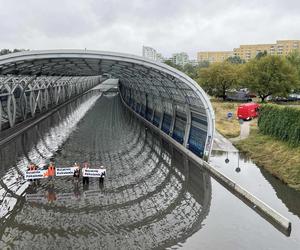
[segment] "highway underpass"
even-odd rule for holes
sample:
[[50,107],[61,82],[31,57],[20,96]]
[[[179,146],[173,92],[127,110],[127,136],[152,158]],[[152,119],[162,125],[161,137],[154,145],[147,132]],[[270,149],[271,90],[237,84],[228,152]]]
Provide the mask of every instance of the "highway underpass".
[[[59,107],[55,112],[0,147],[0,169],[1,179],[0,186],[1,212],[0,247],[30,248],[38,246],[58,248],[79,247],[110,249],[159,249],[171,247],[190,249],[198,249],[201,245],[206,249],[231,249],[237,246],[243,249],[263,248],[280,249],[298,249],[299,224],[295,223],[290,239],[282,234],[220,185],[205,170],[201,170],[166,141],[146,127],[123,105],[120,96],[116,92],[104,93],[99,91],[75,92],[68,104],[49,102],[49,108]],[[103,185],[96,180],[92,180],[89,186],[80,185],[76,188],[71,177],[57,178],[53,183],[43,179],[39,185],[30,185],[22,179],[22,172],[30,160],[42,167],[50,158],[54,159],[58,166],[69,166],[76,162],[88,161],[95,166],[104,165],[108,171],[108,175]],[[133,109],[188,149],[190,140],[185,134],[190,133],[192,125],[188,130],[189,121],[182,127],[180,107],[193,110],[189,105],[168,105],[163,97],[164,107],[177,107],[171,110],[179,120],[177,130],[184,131],[181,137],[173,136],[176,125],[176,119],[170,121],[169,131],[163,130],[163,118],[157,125],[154,118],[159,105],[150,112],[151,101],[146,103],[136,95],[147,89],[141,84],[139,92],[124,90],[122,95]],[[67,83],[75,80],[77,76],[65,75],[62,85],[55,85],[62,76],[38,75],[36,69],[42,70],[41,64],[32,62],[25,65],[25,61],[1,67],[2,73],[23,73],[32,78],[55,79],[54,88],[60,94],[60,98],[67,97]],[[16,113],[15,117],[20,117],[22,121],[17,121],[11,126],[8,116],[2,116],[3,133],[20,125],[32,116],[30,104],[24,113]],[[31,106],[38,107],[39,96],[45,95],[41,88],[23,93],[24,99],[33,98]],[[193,152],[200,157],[209,156],[210,150],[203,145]],[[14,103],[19,104],[18,95],[1,93]],[[48,112],[43,104],[42,110],[35,109],[37,118]],[[17,81],[21,77],[4,75],[12,80]],[[220,158],[215,155],[210,159],[217,162]],[[275,206],[285,205],[276,199]],[[10,109],[15,110],[11,103]]]

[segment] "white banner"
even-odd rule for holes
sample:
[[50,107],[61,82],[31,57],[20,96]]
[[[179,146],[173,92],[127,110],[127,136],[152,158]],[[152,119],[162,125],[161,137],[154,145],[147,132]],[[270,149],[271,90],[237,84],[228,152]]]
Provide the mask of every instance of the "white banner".
[[29,171],[25,171],[25,180],[38,179],[45,178],[49,177],[47,175],[47,171],[49,170],[31,170]]
[[105,177],[106,173],[106,169],[85,169],[84,167],[83,172],[83,177]]
[[56,176],[73,176],[74,172],[76,168],[77,167],[69,167],[67,168],[56,168]]

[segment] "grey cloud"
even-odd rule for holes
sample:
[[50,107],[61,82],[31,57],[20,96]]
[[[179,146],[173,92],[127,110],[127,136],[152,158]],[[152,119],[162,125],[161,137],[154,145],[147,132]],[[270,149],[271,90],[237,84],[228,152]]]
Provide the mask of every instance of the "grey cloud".
[[7,47],[11,48],[18,47],[34,49],[59,48],[84,48],[117,51],[137,54],[141,54],[141,48],[143,44],[152,46],[166,55],[180,51],[187,51],[192,57],[196,57],[196,52],[200,50],[227,50],[232,49],[240,44],[274,42],[278,39],[300,39],[300,30],[298,29],[300,22],[298,15],[300,7],[300,2],[291,0],[281,1],[268,0],[262,1],[216,0],[212,1],[194,0],[150,0],[146,1],[138,0],[127,1],[121,0],[54,0],[50,1],[36,0],[0,0],[1,11],[0,16],[0,28],[1,32],[0,47]]

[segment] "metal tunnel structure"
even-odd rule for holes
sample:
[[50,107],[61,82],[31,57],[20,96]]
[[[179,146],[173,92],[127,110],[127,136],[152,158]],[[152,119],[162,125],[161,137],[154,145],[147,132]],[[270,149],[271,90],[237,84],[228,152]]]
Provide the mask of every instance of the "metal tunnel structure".
[[107,77],[119,79],[119,88],[122,99],[135,111],[180,143],[200,157],[206,159],[208,158],[211,150],[214,131],[214,112],[207,96],[197,83],[181,72],[167,65],[132,55],[111,52],[76,50],[46,50],[44,51],[30,51],[15,53],[0,57],[0,131],[12,127],[17,123],[25,120],[60,104],[90,89],[100,83],[103,78]]

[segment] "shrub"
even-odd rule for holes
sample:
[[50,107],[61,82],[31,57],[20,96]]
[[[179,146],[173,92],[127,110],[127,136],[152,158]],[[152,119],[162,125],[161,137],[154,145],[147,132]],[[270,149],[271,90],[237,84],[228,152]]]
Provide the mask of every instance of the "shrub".
[[300,146],[300,109],[295,108],[291,107],[282,107],[275,105],[265,105],[261,107],[260,114],[258,121],[258,126],[260,130],[263,134],[270,135],[281,140],[286,141],[292,146]]

